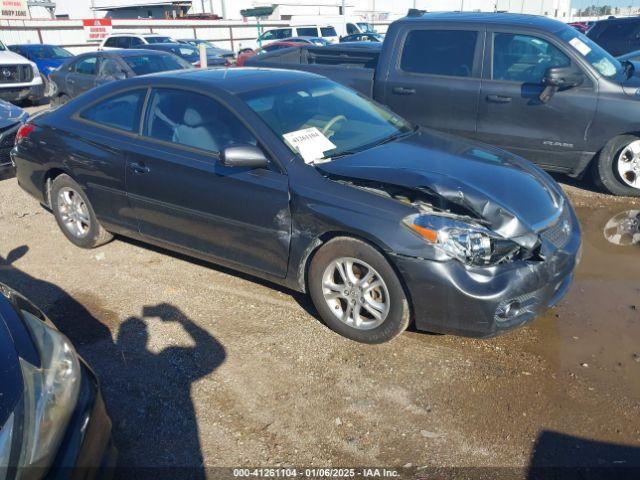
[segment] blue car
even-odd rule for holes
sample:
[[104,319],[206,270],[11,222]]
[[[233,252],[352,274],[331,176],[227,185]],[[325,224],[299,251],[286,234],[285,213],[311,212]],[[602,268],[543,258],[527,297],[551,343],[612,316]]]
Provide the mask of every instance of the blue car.
[[32,61],[36,64],[41,75],[45,86],[45,92],[49,92],[49,74],[60,66],[66,60],[74,55],[65,49],[58,46],[46,44],[20,44],[7,46],[10,50]]

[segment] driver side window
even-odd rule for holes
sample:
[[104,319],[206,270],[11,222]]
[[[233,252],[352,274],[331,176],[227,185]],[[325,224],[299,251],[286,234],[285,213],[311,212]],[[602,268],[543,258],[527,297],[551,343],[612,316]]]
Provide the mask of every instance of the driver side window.
[[143,134],[148,137],[162,141],[177,144],[210,152],[217,153],[232,145],[257,145],[257,141],[236,116],[226,108],[210,97],[195,92],[173,89],[155,89],[150,98]]
[[533,36],[503,33],[494,34],[492,79],[532,84],[541,84],[546,71],[552,67],[567,67],[571,65],[571,60],[555,46],[545,40]]

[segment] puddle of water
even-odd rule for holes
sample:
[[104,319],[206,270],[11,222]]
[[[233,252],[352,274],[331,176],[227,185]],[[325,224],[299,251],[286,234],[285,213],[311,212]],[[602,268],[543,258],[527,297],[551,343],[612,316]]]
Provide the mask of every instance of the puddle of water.
[[576,271],[575,281],[569,293],[557,308],[553,309],[531,325],[537,339],[529,348],[542,355],[558,372],[578,376],[593,385],[594,390],[610,389],[614,393],[640,399],[640,207],[620,205],[615,207],[591,209],[581,208],[576,210],[583,230],[583,251],[582,260]]

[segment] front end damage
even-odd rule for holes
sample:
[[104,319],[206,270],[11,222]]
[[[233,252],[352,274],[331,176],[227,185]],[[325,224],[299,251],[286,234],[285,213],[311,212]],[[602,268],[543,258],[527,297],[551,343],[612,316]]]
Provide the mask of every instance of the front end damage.
[[559,301],[567,291],[571,282],[581,243],[579,223],[571,206],[556,184],[549,183],[545,190],[552,213],[543,221],[532,222],[522,218],[491,196],[469,185],[441,175],[427,175],[423,172],[398,172],[392,177],[369,172],[358,179],[324,170],[323,174],[330,180],[385,197],[413,208],[415,212],[399,223],[398,228],[407,228],[424,240],[419,252],[414,250],[389,252],[389,257],[402,277],[410,298],[415,326],[420,330],[477,337],[494,336],[525,324]]

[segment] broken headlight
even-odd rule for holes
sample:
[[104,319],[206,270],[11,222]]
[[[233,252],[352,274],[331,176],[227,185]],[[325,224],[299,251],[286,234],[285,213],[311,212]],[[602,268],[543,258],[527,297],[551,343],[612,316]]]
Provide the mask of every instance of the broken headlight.
[[493,265],[512,258],[519,252],[520,246],[513,242],[503,238],[482,226],[469,223],[451,217],[434,215],[414,214],[404,219],[403,223],[427,242],[431,244],[449,256],[458,260],[468,265],[481,266]]

